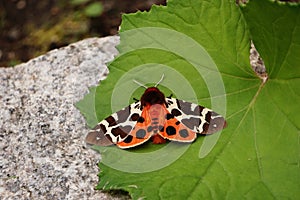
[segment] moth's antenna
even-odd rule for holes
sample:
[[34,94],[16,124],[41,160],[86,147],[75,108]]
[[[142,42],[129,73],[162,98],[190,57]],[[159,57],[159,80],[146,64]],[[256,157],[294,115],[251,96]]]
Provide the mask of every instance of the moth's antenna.
[[142,87],[146,88],[147,90],[147,87],[141,83],[135,80],[133,80],[135,83]]
[[162,82],[164,78],[164,74],[162,74],[162,76],[160,80],[156,83],[155,87],[156,87]]

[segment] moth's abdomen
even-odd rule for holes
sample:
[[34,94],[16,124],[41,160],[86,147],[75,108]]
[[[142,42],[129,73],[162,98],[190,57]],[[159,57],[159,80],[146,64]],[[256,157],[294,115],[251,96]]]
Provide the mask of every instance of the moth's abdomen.
[[147,131],[150,132],[154,132],[152,133],[156,134],[164,128],[163,126],[159,124],[158,118],[153,118],[152,120],[152,124],[151,122],[150,126],[147,127]]
[[164,128],[165,118],[165,112],[164,105],[159,104],[155,104],[153,105],[149,105],[147,109],[148,109],[149,116],[151,124],[147,127],[147,131],[149,132],[153,132],[151,133],[156,134]]

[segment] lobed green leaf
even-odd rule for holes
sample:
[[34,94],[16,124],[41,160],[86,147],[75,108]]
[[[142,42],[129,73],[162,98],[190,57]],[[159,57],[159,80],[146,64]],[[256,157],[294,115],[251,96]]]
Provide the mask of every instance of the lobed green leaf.
[[[110,75],[96,88],[95,99],[95,112],[99,121],[132,102],[132,97],[139,98],[144,90],[133,83],[133,79],[152,85],[156,83],[163,73],[166,78],[159,87],[167,96],[172,92],[179,98],[204,105],[226,116],[228,126],[222,133],[206,137],[198,137],[196,141],[190,145],[170,144],[161,146],[149,144],[127,151],[111,147],[96,147],[102,154],[100,181],[97,188],[105,190],[120,189],[128,191],[133,199],[145,198],[152,199],[296,199],[300,196],[299,143],[300,110],[298,104],[300,97],[299,87],[300,83],[300,19],[299,4],[280,4],[266,0],[253,0],[241,9],[232,2],[225,0],[208,1],[198,0],[169,0],[167,6],[153,6],[150,11],[124,15],[121,27],[121,42],[118,48],[121,54],[109,65]],[[269,77],[267,82],[262,82],[251,69],[249,62],[250,40],[253,40],[265,62]],[[80,110],[92,118],[93,112],[90,108],[82,106]],[[88,120],[89,125],[95,125],[95,120]],[[83,101],[91,102],[88,96]]]

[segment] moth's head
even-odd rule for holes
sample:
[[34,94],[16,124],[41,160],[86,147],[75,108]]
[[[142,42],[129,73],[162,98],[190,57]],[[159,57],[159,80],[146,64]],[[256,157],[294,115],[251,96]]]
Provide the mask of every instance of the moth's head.
[[141,98],[141,102],[142,106],[158,104],[165,104],[165,97],[163,93],[156,87],[151,87],[147,88]]
[[135,80],[134,81],[134,82],[143,87],[147,89],[145,91],[141,98],[141,104],[142,106],[146,106],[150,105],[150,106],[155,104],[159,104],[161,105],[166,103],[165,101],[165,97],[164,95],[157,87],[161,82],[164,78],[164,74],[162,74],[162,76],[160,80],[156,83],[154,87],[147,87],[143,84]]
[[150,87],[146,89],[145,92],[146,93],[150,93],[153,92],[151,93],[161,92],[157,87]]

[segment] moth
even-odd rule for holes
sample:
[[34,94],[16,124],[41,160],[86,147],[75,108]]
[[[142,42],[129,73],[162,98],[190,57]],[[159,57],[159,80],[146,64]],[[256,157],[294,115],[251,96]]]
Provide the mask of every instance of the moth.
[[166,140],[189,143],[193,142],[197,138],[197,134],[206,135],[219,131],[226,127],[226,121],[221,115],[209,109],[197,104],[188,102],[174,98],[165,96],[157,87],[163,78],[153,87],[148,88],[136,81],[137,83],[146,88],[145,92],[140,99],[119,111],[101,121],[90,131],[86,137],[86,143],[103,146],[115,144],[120,148],[124,149],[134,147],[142,144],[146,142],[151,138],[153,143],[157,144],[166,142]]

